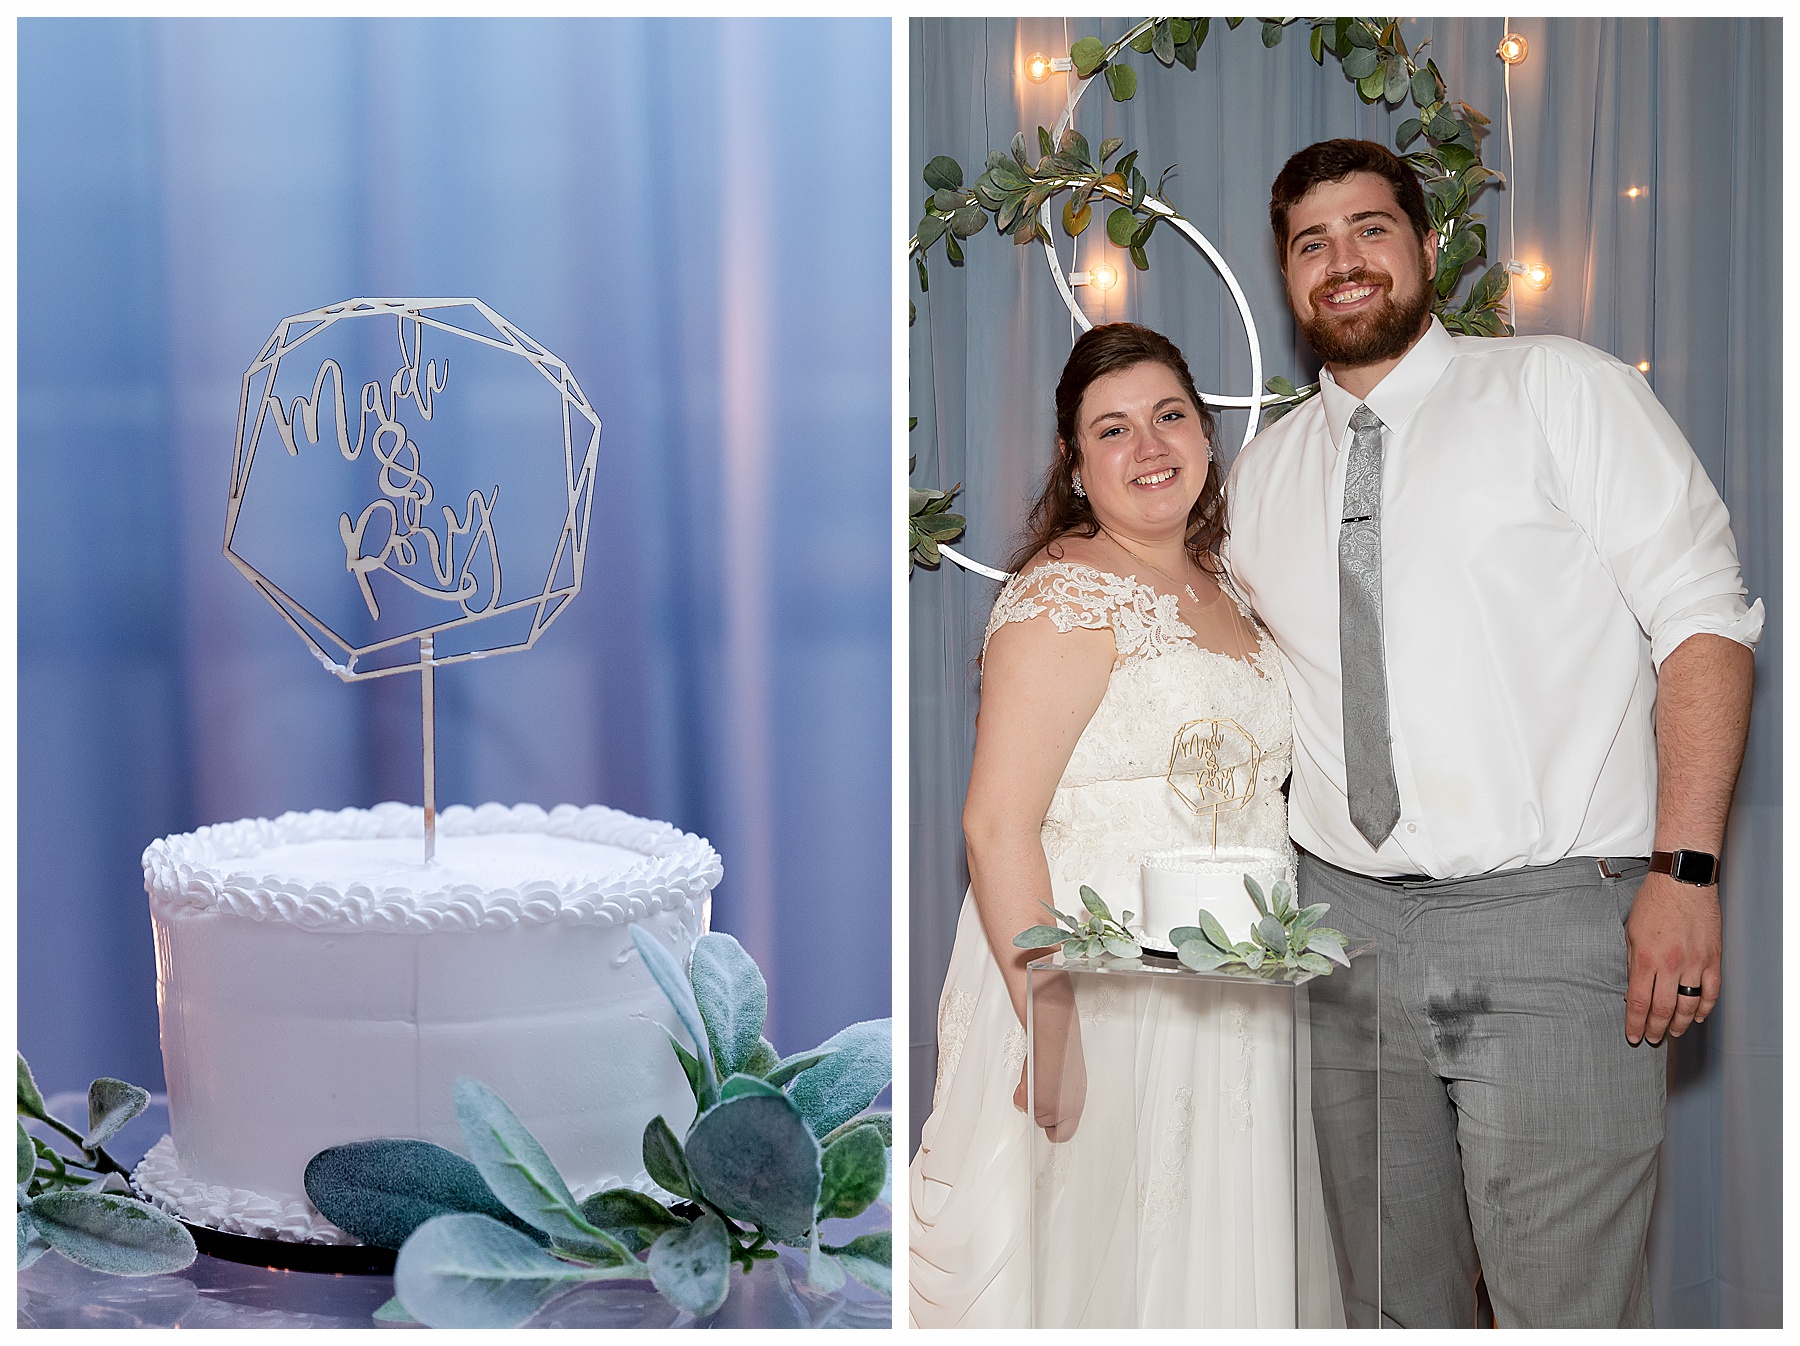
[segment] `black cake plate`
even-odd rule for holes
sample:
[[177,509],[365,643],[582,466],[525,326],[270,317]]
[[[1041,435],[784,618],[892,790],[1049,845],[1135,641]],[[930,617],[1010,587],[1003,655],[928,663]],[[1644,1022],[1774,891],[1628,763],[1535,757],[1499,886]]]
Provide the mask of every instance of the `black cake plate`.
[[222,1260],[280,1270],[339,1275],[392,1275],[397,1254],[395,1250],[367,1245],[333,1245],[257,1238],[213,1229],[183,1220],[183,1224],[193,1237],[199,1252]]

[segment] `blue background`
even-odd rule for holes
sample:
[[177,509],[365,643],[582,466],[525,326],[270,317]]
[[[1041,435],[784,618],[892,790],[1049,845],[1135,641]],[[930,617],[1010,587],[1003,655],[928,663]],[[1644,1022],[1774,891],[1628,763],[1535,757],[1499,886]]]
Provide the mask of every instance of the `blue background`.
[[152,838],[234,818],[420,798],[418,682],[409,676],[347,686],[330,677],[220,553],[240,379],[280,318],[358,295],[476,295],[569,364],[605,425],[584,590],[532,650],[438,675],[438,802],[605,803],[708,835],[726,859],[713,920],[750,946],[771,981],[770,1038],[791,1053],[856,1020],[890,1013],[890,25],[885,21],[27,21],[19,26],[19,1037],[46,1091],[80,1089],[101,1072],[160,1088],[152,944],[138,856]]

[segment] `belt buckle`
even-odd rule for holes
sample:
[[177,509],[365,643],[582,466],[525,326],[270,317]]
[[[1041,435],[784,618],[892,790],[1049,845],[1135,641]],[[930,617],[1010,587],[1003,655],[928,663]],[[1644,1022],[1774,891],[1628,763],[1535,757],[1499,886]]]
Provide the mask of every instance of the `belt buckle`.
[[1613,880],[1623,876],[1619,873],[1613,872],[1606,858],[1598,858],[1596,862],[1600,876],[1604,879]]

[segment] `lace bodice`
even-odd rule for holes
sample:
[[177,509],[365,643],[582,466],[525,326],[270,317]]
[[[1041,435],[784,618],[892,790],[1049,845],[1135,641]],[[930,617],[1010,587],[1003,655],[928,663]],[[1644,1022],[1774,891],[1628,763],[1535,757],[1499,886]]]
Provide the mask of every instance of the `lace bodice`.
[[[1208,800],[1221,794],[1242,799],[1217,813],[1216,845],[1267,847],[1288,854],[1286,813],[1280,787],[1290,772],[1292,745],[1289,699],[1278,658],[1260,626],[1256,653],[1248,661],[1199,647],[1174,598],[1136,580],[1075,562],[1050,562],[1012,578],[995,603],[985,639],[1007,623],[1047,615],[1059,631],[1111,628],[1118,651],[1105,693],[1071,754],[1042,828],[1059,907],[1065,904],[1064,887],[1103,871],[1135,881],[1137,859],[1147,849],[1214,844],[1214,816],[1197,812],[1182,795]],[[1178,784],[1169,781],[1178,736],[1184,740]],[[1202,794],[1195,776],[1209,774],[1214,793]]]

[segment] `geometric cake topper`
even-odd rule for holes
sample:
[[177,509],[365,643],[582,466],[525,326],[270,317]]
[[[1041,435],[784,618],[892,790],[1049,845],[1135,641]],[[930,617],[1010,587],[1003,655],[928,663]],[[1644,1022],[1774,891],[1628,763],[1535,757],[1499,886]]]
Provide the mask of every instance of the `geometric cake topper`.
[[601,424],[566,365],[477,299],[363,299],[284,318],[243,378],[224,544],[225,555],[277,609],[331,672],[349,682],[530,647],[581,585]]
[[1218,814],[1222,811],[1242,809],[1254,798],[1263,752],[1253,736],[1232,719],[1222,717],[1198,719],[1182,725],[1173,736],[1167,782],[1194,814],[1213,816],[1213,844],[1216,851]]
[[350,682],[417,670],[421,680],[425,862],[435,851],[434,668],[529,647],[581,588],[601,424],[566,365],[478,299],[357,299],[283,319],[243,377],[223,551],[335,676]]

